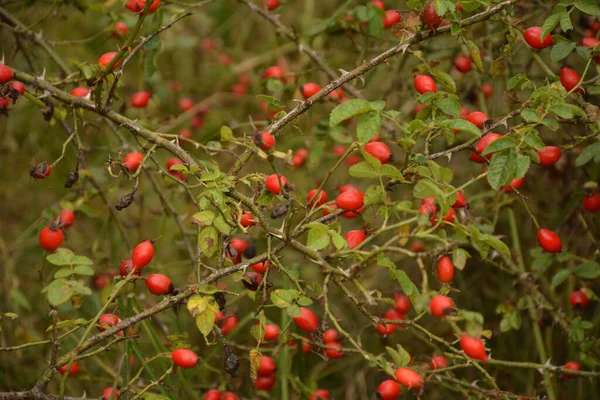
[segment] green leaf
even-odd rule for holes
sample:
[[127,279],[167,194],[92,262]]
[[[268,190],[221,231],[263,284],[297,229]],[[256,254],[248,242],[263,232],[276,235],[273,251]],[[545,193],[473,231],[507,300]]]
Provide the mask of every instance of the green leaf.
[[403,291],[406,295],[410,297],[412,303],[415,304],[419,293],[417,288],[408,276],[403,270],[397,269],[396,272],[396,278],[400,284]]
[[396,367],[403,367],[409,364],[411,358],[409,354],[402,346],[398,344],[396,349],[386,346],[386,349],[390,355],[394,362]]
[[513,148],[510,150],[497,153],[493,155],[488,172],[488,181],[491,187],[495,190],[497,190],[501,187],[509,184],[512,178],[516,160],[516,153]]
[[374,36],[378,36],[382,33],[384,29],[384,25],[383,20],[381,16],[375,13],[369,21],[369,33]]
[[441,17],[442,16],[446,13],[448,9],[445,0],[434,0],[434,5],[435,13],[439,16]]
[[64,278],[70,276],[74,273],[72,269],[70,268],[62,268],[58,270],[57,270],[54,275],[54,279]]
[[597,0],[576,0],[575,5],[576,8],[585,13],[593,16],[600,17],[600,7],[598,4]]
[[460,116],[461,107],[460,103],[455,96],[446,96],[441,98],[437,98],[434,103],[440,110],[449,115],[456,117]]
[[[56,325],[57,329],[68,328],[70,328],[76,326],[83,326],[87,324],[89,322],[85,319],[81,318],[78,318],[80,319],[59,321]],[[52,331],[53,327],[51,324],[46,330],[46,332],[48,332]]]
[[206,257],[212,257],[217,250],[218,244],[218,230],[212,226],[208,226],[201,229],[197,239],[199,248]]
[[91,276],[95,273],[94,272],[93,268],[87,265],[78,265],[74,267],[74,272],[79,275]]
[[[372,101],[368,103],[371,105],[372,110],[379,111],[383,111],[386,105],[386,102],[382,100],[378,100],[376,101]],[[397,111],[392,111],[389,111],[393,113]]]
[[460,118],[449,120],[442,122],[442,125],[452,129],[456,129],[470,134],[474,136],[481,137],[482,132],[479,128],[467,120]]
[[561,30],[565,32],[569,32],[568,31],[573,29],[573,27],[570,16],[569,12],[565,12],[560,14],[560,20]]
[[454,266],[459,270],[463,270],[466,264],[467,259],[471,257],[468,251],[465,250],[461,248],[457,248],[453,250],[452,255],[452,261]]
[[593,262],[587,262],[579,265],[573,270],[574,274],[583,279],[594,279],[600,276],[600,264]]
[[59,266],[72,265],[72,261],[75,254],[70,250],[63,248],[59,248],[54,253],[47,256],[46,259],[49,263]]
[[542,25],[541,38],[545,38],[558,24],[560,20],[560,14],[555,14],[549,16]]
[[395,179],[399,181],[405,181],[404,177],[398,169],[398,168],[390,164],[384,164],[382,167],[380,172],[382,176],[389,177]]
[[487,155],[492,153],[497,152],[516,147],[517,144],[513,138],[509,136],[503,136],[494,141],[488,145],[482,153],[482,155]]
[[515,169],[515,173],[513,179],[519,179],[525,176],[525,175],[529,169],[531,161],[530,158],[521,154],[517,154],[517,157]]
[[431,71],[433,75],[435,78],[436,82],[438,82],[445,86],[451,93],[456,93],[456,84],[454,80],[450,75],[445,72],[440,70],[435,69]]
[[441,200],[444,196],[444,192],[434,183],[427,179],[422,179],[418,181],[413,190],[413,194],[415,198],[422,199],[433,196]]
[[466,40],[466,44],[472,59],[475,64],[477,68],[480,72],[483,72],[483,66],[482,62],[480,49],[476,43],[470,40]]
[[486,234],[482,234],[480,238],[482,240],[487,244],[502,254],[510,258],[511,254],[509,249],[506,244],[499,239],[491,235]]
[[311,299],[305,296],[300,296],[297,300],[298,305],[306,307],[312,305],[313,303]]
[[233,132],[230,127],[226,126],[222,126],[220,129],[220,135],[221,141],[229,141],[233,139],[234,137]]
[[197,213],[192,216],[192,223],[194,223],[203,226],[209,226],[213,224],[213,221],[215,217],[215,213],[211,211],[202,211]]
[[567,279],[568,276],[572,273],[572,269],[565,269],[560,271],[554,275],[551,281],[551,288],[553,289],[557,287],[563,282]]
[[213,226],[219,230],[222,234],[227,235],[231,234],[232,230],[232,228],[225,220],[222,215],[219,215],[214,219]]
[[534,149],[537,150],[541,150],[545,148],[545,145],[537,133],[528,133],[524,138],[525,142]]
[[380,112],[376,111],[368,111],[360,117],[357,126],[357,134],[359,141],[365,143],[372,139],[380,132],[383,118]]
[[540,119],[541,115],[535,110],[531,108],[525,108],[521,113],[521,117],[527,122],[538,122]]
[[291,306],[295,302],[299,295],[298,291],[294,289],[275,289],[270,295],[271,302],[278,308],[287,308]]
[[347,243],[347,242],[343,236],[342,236],[337,232],[333,230],[329,230],[329,234],[336,249],[340,250],[346,247]]
[[377,171],[370,164],[366,162],[361,162],[354,165],[349,168],[349,174],[354,177],[359,178],[363,178],[370,179],[377,178],[379,175]]
[[307,246],[315,250],[320,250],[328,246],[330,241],[330,237],[328,233],[328,229],[314,228],[309,230],[307,238]]
[[63,279],[56,279],[49,284],[47,288],[47,296],[48,300],[51,305],[56,307],[66,303],[70,300],[74,293],[73,289],[69,283]]
[[596,155],[600,154],[600,142],[599,142],[592,144],[585,148],[578,157],[575,162],[576,167],[577,166],[581,166],[587,163],[593,159]]
[[592,57],[592,50],[590,47],[586,46],[577,46],[576,49],[576,51],[580,57],[587,61],[588,60]]
[[382,202],[383,200],[384,191],[382,187],[379,185],[377,186],[371,186],[365,193],[364,200],[364,204],[366,205],[377,204]]
[[366,100],[360,99],[353,99],[339,105],[333,109],[330,115],[330,127],[334,127],[343,121],[371,110],[371,105]]
[[195,319],[196,325],[200,332],[206,337],[211,333],[214,323],[215,315],[218,310],[212,299],[212,297],[208,297],[208,300],[206,300],[206,306],[203,311],[196,315]]
[[568,119],[569,119],[573,118],[575,114],[574,115],[573,109],[569,107],[566,103],[558,103],[560,104],[555,104],[549,108],[549,111],[561,118]]
[[552,48],[551,53],[551,59],[553,62],[557,62],[565,58],[575,49],[576,45],[575,43],[564,41],[556,43]]

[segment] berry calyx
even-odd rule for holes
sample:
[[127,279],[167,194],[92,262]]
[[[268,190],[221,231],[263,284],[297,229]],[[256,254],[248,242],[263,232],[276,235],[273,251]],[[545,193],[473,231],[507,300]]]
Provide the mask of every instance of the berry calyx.
[[460,345],[465,354],[472,358],[480,360],[484,362],[487,361],[488,355],[487,357],[485,346],[480,338],[475,338],[465,333],[461,335],[460,341]]
[[154,249],[152,241],[146,240],[137,245],[134,249],[132,253],[132,259],[133,263],[136,268],[142,268],[151,262],[154,255]]
[[542,41],[542,37],[541,39],[542,28],[538,26],[534,26],[527,29],[523,32],[523,35],[525,40],[529,46],[535,49],[543,49],[550,46],[554,44],[554,41],[551,35],[548,34]]
[[388,163],[392,161],[392,153],[389,147],[385,144],[381,142],[375,141],[374,142],[370,142],[366,144],[364,148],[367,153],[376,158],[383,164]]
[[354,211],[360,209],[364,204],[364,194],[359,191],[346,191],[337,196],[336,201],[336,205],[341,209],[345,211]]
[[287,180],[284,175],[278,176],[277,174],[273,174],[269,176],[268,176],[265,181],[265,186],[268,191],[273,194],[278,195],[281,193],[281,187],[279,181],[281,181],[281,184],[285,187],[287,184]]
[[429,92],[436,92],[436,84],[433,78],[427,75],[416,74],[414,78],[414,86],[418,93],[423,94]]
[[396,381],[392,380],[387,380],[380,383],[377,390],[377,395],[378,399],[383,400],[395,400],[400,395],[401,389],[400,385]]
[[553,164],[559,160],[561,156],[561,151],[559,147],[553,146],[547,146],[541,150],[537,152],[538,156],[540,160],[539,164],[543,166],[548,166]]
[[412,369],[403,367],[396,370],[394,374],[398,382],[402,385],[408,388],[419,388],[423,385],[423,380],[419,374]]
[[307,333],[311,333],[317,330],[319,322],[318,317],[309,309],[304,307],[300,307],[301,312],[300,316],[294,318],[294,321],[299,328]]
[[133,94],[131,98],[131,105],[136,108],[144,108],[147,106],[151,96],[151,93],[145,91],[141,91]]
[[545,229],[539,229],[537,233],[537,237],[539,245],[544,250],[549,253],[558,253],[562,252],[562,241],[559,235],[549,230]]
[[159,295],[165,295],[173,292],[174,289],[171,281],[166,275],[160,274],[152,274],[147,277],[146,281],[146,285],[148,289],[152,294]]
[[586,308],[587,305],[589,301],[589,299],[586,293],[580,290],[571,293],[569,300],[570,303],[573,308],[578,310]]
[[196,366],[198,361],[198,357],[192,350],[186,349],[177,349],[172,352],[171,357],[174,364],[181,368],[187,369],[192,368]]
[[48,252],[52,252],[59,248],[62,243],[64,239],[64,234],[62,230],[52,224],[46,227],[40,232],[39,237],[39,243],[42,248]]
[[429,306],[431,314],[439,318],[441,318],[452,313],[454,304],[452,299],[446,296],[440,295],[435,295],[431,300]]
[[438,260],[437,267],[437,271],[438,277],[441,282],[448,283],[452,281],[454,274],[454,266],[450,257],[444,255]]

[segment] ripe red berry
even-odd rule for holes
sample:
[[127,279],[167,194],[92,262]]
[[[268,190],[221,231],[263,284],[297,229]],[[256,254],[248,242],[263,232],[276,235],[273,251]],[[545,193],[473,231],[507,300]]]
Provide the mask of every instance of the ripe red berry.
[[317,316],[309,309],[304,307],[300,307],[301,315],[295,318],[294,317],[294,321],[299,328],[307,333],[311,333],[315,331],[318,327],[319,321]]
[[446,358],[442,356],[433,356],[431,360],[430,365],[433,370],[444,368],[448,367],[448,362]]
[[117,398],[117,394],[119,393],[119,389],[113,389],[112,387],[108,387],[104,389],[102,393],[102,400],[116,400]]
[[331,348],[326,348],[324,352],[327,357],[335,359],[340,358],[345,354],[342,350],[342,346],[340,343],[336,342],[328,342],[330,343],[326,343],[326,346]]
[[583,201],[583,205],[585,209],[589,212],[594,213],[600,211],[600,194],[596,193],[589,193],[584,196]]
[[330,92],[327,96],[332,99],[335,100],[342,100],[344,95],[344,91],[341,87]]
[[562,242],[560,236],[553,232],[549,230],[545,229],[539,229],[537,233],[537,237],[539,245],[547,252],[552,253],[558,253],[562,252]]
[[[79,365],[77,362],[73,362],[70,367],[68,371],[68,376],[72,376],[77,375],[80,369]],[[64,375],[67,371],[68,364],[65,364],[59,368],[59,372]]]
[[383,164],[389,163],[392,159],[392,153],[388,146],[381,142],[376,141],[374,142],[370,142],[366,144],[364,148],[367,153],[376,158]]
[[128,28],[126,24],[122,22],[116,22],[113,27],[113,31],[112,36],[117,39],[118,39],[125,36],[128,32]]
[[11,68],[10,68],[4,64],[0,64],[0,84],[3,84],[8,82],[14,78],[14,73]]
[[[117,315],[113,314],[105,314],[101,315],[97,323],[97,327],[99,332],[102,332],[118,324],[121,320]],[[122,332],[118,332],[119,336],[122,336]]]
[[435,2],[431,1],[425,6],[422,16],[422,22],[426,25],[431,29],[435,29],[441,25],[443,18],[438,15],[435,10],[434,3]]
[[243,277],[242,282],[242,283],[248,290],[252,291],[256,291],[260,285],[262,281],[263,277],[261,274],[254,272],[246,272]]
[[124,167],[131,173],[135,173],[137,171],[141,164],[144,157],[141,153],[137,152],[130,152],[124,157],[123,162]]
[[307,203],[311,206],[316,206],[316,207],[320,206],[324,204],[328,201],[328,197],[326,192],[322,190],[316,189],[312,189],[307,195]]
[[464,332],[460,339],[460,345],[465,354],[472,358],[480,360],[484,362],[487,361],[488,356],[487,356],[485,347],[481,339],[470,336]]
[[376,328],[377,332],[382,336],[387,336],[391,334],[395,331],[396,325],[394,324],[389,324],[377,323]]
[[17,91],[20,95],[23,95],[25,91],[25,87],[24,84],[18,81],[12,81],[11,83],[11,87]]
[[148,104],[149,100],[151,96],[151,93],[145,91],[141,91],[133,94],[131,98],[131,105],[136,108],[145,108]]
[[177,158],[174,157],[167,160],[166,165],[167,172],[172,176],[182,182],[186,180],[186,176],[181,172],[176,170],[171,170],[172,167],[176,165],[184,165],[183,161]]
[[267,10],[271,11],[275,9],[279,6],[279,0],[262,0],[263,5],[264,5],[269,9]]
[[450,257],[445,255],[441,257],[438,261],[437,266],[437,271],[438,277],[441,282],[448,283],[452,281],[454,274],[454,266]]
[[561,151],[559,147],[553,146],[546,146],[544,149],[537,152],[540,160],[540,165],[544,166],[548,166],[553,164],[558,161],[561,156]]
[[364,204],[364,194],[359,191],[346,191],[337,196],[336,201],[336,205],[341,209],[347,211],[352,211],[360,209]]
[[278,195],[281,193],[281,187],[279,181],[281,181],[281,184],[285,187],[287,184],[287,179],[282,175],[278,177],[279,176],[275,174],[271,174],[273,175],[268,176],[265,181],[265,186],[267,190],[273,194]]
[[551,35],[548,35],[542,40],[541,36],[542,28],[538,26],[534,26],[527,29],[523,32],[523,35],[525,40],[529,46],[535,49],[543,49],[550,46],[554,44],[554,41]]
[[326,331],[323,335],[323,341],[324,343],[337,342],[340,340],[340,336],[339,332],[335,329],[331,328]]
[[223,396],[223,400],[239,400],[238,396],[231,392],[225,392]]
[[420,388],[423,382],[423,380],[419,374],[413,370],[408,368],[403,367],[396,370],[395,373],[396,380],[402,385],[408,388]]
[[198,361],[198,357],[192,350],[186,349],[177,349],[172,352],[171,356],[173,361],[175,365],[179,366],[181,368],[192,368],[196,366]]
[[452,206],[452,208],[462,208],[466,206],[467,205],[467,201],[462,192],[463,191],[460,191],[456,193],[457,195],[456,200]]
[[271,375],[269,376],[258,376],[254,384],[257,389],[262,390],[270,391],[272,389],[275,384],[276,380],[275,376]]
[[58,226],[59,226],[65,229],[71,227],[75,220],[75,215],[73,211],[72,210],[64,209],[59,213],[57,223],[58,221]]
[[277,325],[271,324],[266,324],[265,327],[265,332],[263,338],[266,341],[270,341],[278,339],[278,338],[280,334],[280,329]]
[[414,78],[414,86],[418,93],[423,94],[429,92],[436,92],[436,84],[433,78],[427,75],[416,74]]
[[509,193],[513,191],[513,188],[517,190],[523,185],[524,181],[524,176],[523,178],[515,179],[511,180],[511,181],[510,185],[506,185],[501,188],[503,192]]
[[446,296],[436,295],[431,300],[429,305],[430,311],[433,315],[439,318],[445,317],[445,316],[450,314],[453,310],[454,305],[453,300]]
[[[108,52],[104,54],[98,59],[98,63],[104,67],[106,67],[111,63],[113,59],[117,54],[117,52]],[[118,67],[121,63],[121,59],[115,63],[112,68],[113,70]]]
[[459,72],[466,73],[472,70],[472,63],[471,59],[461,54],[454,61],[454,66]]
[[[581,366],[580,363],[574,361],[570,361],[565,364],[563,368],[569,370],[575,371],[579,371],[581,370]],[[577,375],[572,374],[564,373],[564,377],[567,378],[575,378]]]
[[321,90],[321,88],[318,84],[314,83],[305,83],[300,89],[301,92],[305,99],[307,99],[313,96]]
[[383,11],[385,11],[385,3],[381,0],[372,0],[371,3],[374,6],[382,10]]
[[211,389],[205,394],[204,399],[205,400],[222,400],[220,391],[216,389]]
[[[146,5],[146,0],[130,0],[126,5],[127,8],[131,11],[135,13],[139,13],[143,11]],[[152,4],[150,6],[148,10],[148,14],[153,12],[158,8],[160,4],[160,0],[154,0]]]
[[491,97],[493,94],[493,88],[489,83],[485,83],[481,85],[481,90],[483,94],[486,99]]
[[0,110],[4,109],[9,107],[10,103],[10,99],[7,97],[0,97]]
[[[392,320],[401,320],[401,321],[405,320],[405,315],[404,315],[394,308],[390,308],[392,309],[388,309],[383,315],[384,320],[385,319]],[[396,323],[398,324],[394,324],[396,328],[404,328],[406,324]]]
[[309,153],[307,149],[301,148],[303,149],[298,149],[295,153],[292,160],[294,167],[299,167],[303,165],[306,161],[308,159]]
[[254,141],[257,146],[262,150],[264,151],[268,151],[272,149],[275,145],[276,141],[274,136],[269,133],[263,133],[257,132],[254,137]]
[[243,213],[240,219],[240,221],[241,225],[245,228],[255,225],[256,221],[255,221],[252,213],[246,212],[244,213]]
[[587,295],[585,292],[581,291],[576,291],[572,292],[569,298],[570,303],[574,309],[582,309],[586,308],[587,305],[589,300]]
[[329,400],[330,398],[330,393],[328,390],[322,389],[318,389],[312,393],[310,397],[310,400]]
[[402,20],[402,16],[401,15],[398,11],[394,10],[387,10],[382,18],[383,20],[384,28],[388,29],[392,27],[394,24],[398,23]]
[[142,268],[151,262],[154,255],[154,249],[153,244],[150,240],[146,240],[137,245],[134,249],[132,255],[132,259],[134,266],[138,268]]
[[120,274],[122,277],[126,277],[132,270],[133,268],[135,271],[134,275],[140,275],[141,271],[141,267],[135,267],[132,260],[124,260],[120,265],[120,269],[119,267]]
[[46,227],[40,232],[39,237],[39,243],[43,249],[49,252],[55,251],[62,243],[64,239],[64,235],[62,230],[58,228],[52,224]]
[[266,69],[263,75],[265,77],[263,78],[272,79],[278,79],[283,78],[284,74],[285,74],[284,69],[277,65],[275,65]]
[[563,86],[567,91],[571,91],[573,89],[580,83],[581,77],[578,72],[573,69],[567,67],[561,68],[560,77],[560,81]]
[[432,203],[423,203],[419,208],[419,212],[420,214],[429,216],[429,219],[431,222],[433,224],[437,216],[437,210],[436,206]]
[[442,219],[443,221],[450,222],[454,222],[454,220],[456,216],[456,211],[452,208],[450,208],[447,213]]
[[339,192],[342,193],[352,191],[360,191],[360,189],[356,186],[352,184],[346,184],[338,187]]
[[84,87],[75,87],[75,88],[71,90],[70,94],[73,96],[78,97],[86,97],[89,93],[89,89],[88,89]]
[[156,295],[165,295],[171,293],[173,290],[173,286],[171,280],[166,276],[162,274],[152,274],[147,277],[146,282],[146,286],[150,292]]
[[221,320],[222,321],[220,327],[221,331],[224,336],[226,336],[232,331],[236,328],[239,322],[239,318],[236,316],[231,316]]
[[356,155],[352,154],[346,158],[345,162],[348,166],[352,166],[357,164],[360,163],[361,159]]
[[401,389],[400,385],[396,381],[392,380],[386,380],[379,384],[377,391],[377,395],[378,399],[383,400],[395,400],[400,395]]
[[366,238],[366,234],[364,230],[362,229],[358,229],[360,230],[352,230],[346,233],[345,238],[348,244],[349,249],[353,249],[361,244]]
[[187,97],[185,97],[179,100],[179,106],[182,111],[187,111],[194,107],[194,102],[191,98]]
[[266,376],[271,375],[275,372],[276,368],[276,364],[275,362],[271,357],[262,355],[260,359],[260,363],[257,371],[259,375],[261,375]]
[[[581,44],[582,42],[582,45],[587,47],[599,49],[598,44],[600,43],[600,39],[597,39],[593,37],[588,37],[590,38],[583,38]],[[600,64],[600,55],[594,57],[595,61]]]
[[484,122],[488,120],[489,118],[485,113],[478,111],[470,113],[467,117],[467,120],[475,125],[479,128],[482,128]]
[[246,249],[250,246],[250,243],[240,238],[236,237],[235,237],[231,239],[229,246],[236,250],[239,254],[240,254],[244,253]]
[[268,260],[264,262],[260,262],[253,265],[251,267],[254,271],[260,274],[264,274],[269,266]]
[[[480,139],[475,146],[475,148],[480,154],[493,142],[503,136],[501,134],[493,133],[489,133]],[[469,157],[471,161],[478,163],[484,163],[485,159],[475,152],[471,152]],[[493,152],[485,156],[487,159],[491,159]]]
[[410,302],[407,296],[406,296],[402,294],[394,294],[393,298],[396,304],[395,308],[399,313],[403,314],[407,314],[410,310]]

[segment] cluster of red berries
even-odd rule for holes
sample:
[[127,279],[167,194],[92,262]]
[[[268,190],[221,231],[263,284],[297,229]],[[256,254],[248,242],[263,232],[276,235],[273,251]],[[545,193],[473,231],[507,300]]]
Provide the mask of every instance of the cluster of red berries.
[[203,400],[239,400],[239,397],[233,393],[228,391],[221,393],[222,392],[216,389],[210,389],[205,395]]
[[262,355],[260,359],[259,364],[257,371],[258,375],[254,383],[255,387],[260,390],[270,391],[274,386],[276,382],[276,378],[274,374],[276,370],[277,366],[275,362],[271,357]]
[[68,209],[63,209],[58,215],[57,219],[44,228],[42,230],[39,235],[39,244],[45,251],[52,252],[60,247],[64,240],[64,235],[63,230],[71,227],[75,220],[75,215],[73,211]]
[[0,113],[7,109],[9,107],[10,101],[9,97],[12,97],[16,101],[18,95],[22,96],[25,92],[25,87],[22,83],[18,81],[14,81],[14,73],[12,69],[4,64],[0,63],[0,85],[6,84],[10,82],[11,93],[6,97],[0,97]]

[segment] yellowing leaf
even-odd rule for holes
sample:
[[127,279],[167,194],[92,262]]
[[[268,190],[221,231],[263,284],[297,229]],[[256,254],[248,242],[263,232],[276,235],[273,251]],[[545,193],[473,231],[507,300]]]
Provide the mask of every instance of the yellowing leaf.
[[257,376],[258,369],[260,365],[260,360],[262,356],[262,355],[259,350],[254,349],[250,351],[250,376],[253,381],[256,380]]

